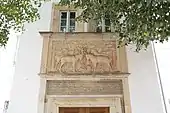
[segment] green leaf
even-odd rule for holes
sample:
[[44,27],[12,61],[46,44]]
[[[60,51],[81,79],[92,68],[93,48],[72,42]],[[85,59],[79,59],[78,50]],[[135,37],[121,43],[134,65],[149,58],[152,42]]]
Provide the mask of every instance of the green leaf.
[[38,11],[38,6],[39,8],[43,1],[44,0],[0,0],[0,33],[0,46],[4,46],[6,45],[9,38],[9,34],[11,29],[15,30],[17,32],[22,32],[24,27],[24,25],[27,21],[28,23],[31,22],[35,21],[40,18]]

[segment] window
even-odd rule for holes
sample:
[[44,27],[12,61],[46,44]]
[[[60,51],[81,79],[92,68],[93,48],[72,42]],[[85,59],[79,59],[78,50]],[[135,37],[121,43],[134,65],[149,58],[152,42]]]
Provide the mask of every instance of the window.
[[107,32],[111,32],[111,23],[109,18],[110,17],[106,15],[105,17],[106,17],[104,22],[105,24],[104,23],[105,27],[105,29],[104,27],[106,33]]
[[60,31],[63,32],[74,32],[75,30],[75,22],[76,12],[70,11],[72,12],[68,11],[61,11],[60,14]]
[[67,25],[67,12],[61,12],[61,19],[60,24],[61,22],[60,27],[60,31],[66,31]]
[[97,23],[97,27],[96,32],[111,32],[111,23],[109,18],[106,14],[105,19],[102,19],[102,21]]

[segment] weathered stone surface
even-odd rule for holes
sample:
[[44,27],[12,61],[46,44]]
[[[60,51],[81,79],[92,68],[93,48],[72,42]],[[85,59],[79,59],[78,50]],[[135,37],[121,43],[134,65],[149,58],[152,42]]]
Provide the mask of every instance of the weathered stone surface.
[[47,81],[47,95],[105,95],[122,94],[123,92],[122,88],[122,84],[121,80],[102,80],[98,81],[82,80],[51,80]]
[[[97,39],[93,37],[91,38],[93,39],[75,39],[75,37],[71,40],[58,39],[56,38],[50,39],[50,44],[48,54],[48,62],[47,73],[57,73],[72,74],[76,75],[77,74],[86,74],[101,73],[99,74],[108,73],[112,73],[118,70],[116,66],[117,64],[116,56],[117,58],[116,49],[116,41],[114,40],[107,40]],[[72,36],[68,37],[71,38],[71,37]]]

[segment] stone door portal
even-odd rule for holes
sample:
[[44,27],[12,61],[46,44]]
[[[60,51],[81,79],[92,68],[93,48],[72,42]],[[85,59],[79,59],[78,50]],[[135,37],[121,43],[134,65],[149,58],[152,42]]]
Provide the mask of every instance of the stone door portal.
[[59,113],[109,113],[109,107],[59,107]]

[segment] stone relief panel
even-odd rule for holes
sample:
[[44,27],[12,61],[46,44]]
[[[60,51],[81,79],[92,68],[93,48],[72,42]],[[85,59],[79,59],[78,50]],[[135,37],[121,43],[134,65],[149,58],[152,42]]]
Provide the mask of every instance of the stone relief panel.
[[113,40],[88,40],[90,39],[84,40],[55,40],[51,39],[50,44],[48,56],[48,62],[47,73],[55,73],[74,74],[72,75],[81,74],[93,74],[114,73],[116,70],[117,72],[116,63],[116,42]]
[[115,94],[116,95],[123,94],[122,80],[99,80],[97,81],[85,80],[80,81],[82,80],[48,80],[47,83],[47,95],[111,95]]

